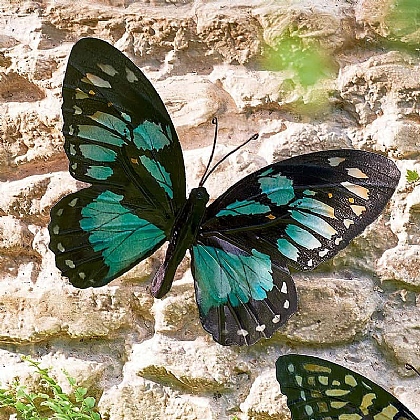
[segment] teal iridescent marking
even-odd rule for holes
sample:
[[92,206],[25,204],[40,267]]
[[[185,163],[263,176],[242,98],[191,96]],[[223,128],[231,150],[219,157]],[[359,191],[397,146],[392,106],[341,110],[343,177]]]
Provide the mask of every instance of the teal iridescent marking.
[[134,139],[133,140],[136,146],[141,149],[146,150],[159,150],[170,144],[172,137],[170,131],[165,133],[163,130],[161,125],[145,120],[144,122],[133,130]]
[[218,248],[202,245],[194,245],[192,249],[194,264],[195,279],[200,291],[200,307],[206,315],[212,307],[217,307],[227,303],[228,301],[234,306],[248,302],[251,298],[257,300],[264,300],[267,296],[267,292],[273,288],[273,281],[270,257],[253,249],[251,255],[235,255]]
[[[277,175],[260,176],[258,180],[262,192],[266,194],[270,201],[279,206],[288,204],[295,196],[294,192],[293,183],[289,178],[280,174],[275,174]],[[264,174],[269,172],[267,170]]]
[[112,133],[106,129],[93,125],[79,125],[77,127],[78,131],[77,136],[84,139],[91,140],[102,143],[109,144],[117,146],[121,146],[125,143],[123,138]]
[[316,195],[316,192],[306,189],[308,190],[304,190],[303,193],[304,195],[308,196],[312,196]]
[[281,254],[285,256],[285,257],[297,262],[298,256],[299,256],[299,252],[298,248],[297,248],[287,240],[283,238],[281,238],[277,240],[277,245],[279,250]]
[[320,247],[322,244],[317,238],[307,231],[298,226],[294,225],[287,225],[285,232],[295,243],[302,246],[307,249],[314,249]]
[[130,115],[123,112],[121,112],[121,115],[124,120],[128,122],[131,122],[131,117]]
[[112,168],[108,167],[98,166],[89,166],[85,174],[86,175],[94,179],[99,180],[105,180],[109,178],[113,173],[113,172]]
[[173,198],[172,182],[171,181],[170,175],[160,163],[149,158],[145,156],[140,156],[140,160],[143,165],[147,170],[155,179],[164,190],[171,199]]
[[247,201],[249,200],[239,201],[238,200],[230,204],[216,214],[216,216],[228,216],[230,215],[235,216],[242,215],[259,214],[263,214],[267,213],[271,211],[270,207],[255,201]]
[[297,210],[291,210],[290,213],[292,218],[300,223],[306,227],[312,230],[327,239],[331,239],[332,237],[338,233],[332,226],[323,219],[317,216],[304,212]]
[[105,147],[93,144],[83,144],[78,147],[85,158],[100,162],[115,162],[117,155],[117,153],[110,149]]
[[260,174],[259,176],[262,177],[266,176],[272,173],[273,172],[273,168],[271,167],[269,168],[265,171]]
[[113,115],[97,111],[92,115],[87,116],[94,121],[99,123],[104,126],[119,133],[124,137],[128,131],[126,122],[123,121],[119,118]]
[[135,262],[141,260],[144,255],[165,239],[165,233],[160,229],[146,220],[142,219],[130,212],[131,211],[119,203],[124,197],[109,191],[105,191],[98,196],[95,200],[82,209],[81,215],[80,226],[83,230],[89,233],[89,240],[94,250],[101,253],[105,263],[110,268],[105,280],[114,276]]
[[304,209],[309,210],[314,213],[325,216],[331,218],[335,218],[334,212],[334,208],[318,200],[310,198],[305,197],[297,200],[290,204],[290,207],[298,208],[300,210]]

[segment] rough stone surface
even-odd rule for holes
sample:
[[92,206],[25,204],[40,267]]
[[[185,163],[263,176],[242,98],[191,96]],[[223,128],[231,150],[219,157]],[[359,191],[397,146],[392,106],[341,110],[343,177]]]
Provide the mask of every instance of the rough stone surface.
[[[103,419],[198,419],[289,419],[290,415],[275,378],[274,364],[278,356],[290,351],[317,355],[350,367],[389,389],[420,418],[420,380],[403,367],[406,362],[420,368],[420,215],[420,184],[406,181],[407,170],[420,170],[419,158],[420,136],[420,64],[417,51],[420,35],[417,6],[407,0],[322,0],[246,1],[156,0],[58,1],[0,0],[0,383],[6,386],[18,378],[32,389],[39,389],[39,381],[19,355],[29,355],[51,369],[65,388],[64,369],[98,399]],[[274,161],[307,152],[336,148],[353,148],[376,151],[395,160],[402,173],[401,183],[383,214],[341,253],[312,273],[293,273],[299,295],[299,310],[275,336],[248,348],[225,348],[216,344],[200,325],[188,255],[180,266],[173,287],[163,300],[154,300],[149,293],[150,279],[164,256],[164,248],[102,289],[77,290],[61,277],[48,246],[49,210],[61,197],[84,186],[69,175],[61,131],[61,87],[68,55],[74,42],[87,35],[105,39],[127,54],[149,77],[166,104],[180,138],[184,152],[188,190],[197,185],[205,169],[214,134],[213,117],[220,119],[215,161],[257,132],[260,137],[224,161],[205,184],[213,200],[240,178]],[[10,412],[0,410],[0,419],[8,420]]]

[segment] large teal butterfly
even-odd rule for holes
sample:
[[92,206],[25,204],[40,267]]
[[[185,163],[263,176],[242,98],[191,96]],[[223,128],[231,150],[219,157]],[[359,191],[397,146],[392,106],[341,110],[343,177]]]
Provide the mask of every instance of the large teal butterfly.
[[282,393],[287,396],[287,403],[292,415],[293,420],[418,420],[414,414],[392,395],[379,386],[368,379],[352,371],[334,363],[315,357],[303,355],[291,354],[279,357],[276,363],[277,379],[280,385]]
[[155,297],[163,297],[171,287],[175,271],[189,248],[201,323],[216,341],[224,345],[253,343],[263,337],[270,337],[297,309],[296,289],[287,267],[291,265],[300,269],[312,269],[338,252],[378,216],[394,191],[401,174],[391,161],[377,154],[352,150],[334,150],[303,155],[268,166],[242,179],[207,207],[209,196],[203,185],[209,171],[186,200],[185,172],[181,147],[173,124],[158,94],[143,74],[128,58],[103,40],[85,38],[76,43],[71,52],[63,85],[63,106],[65,150],[70,162],[69,170],[72,176],[92,185],[64,198],[51,209],[50,248],[56,255],[56,264],[73,285],[81,288],[103,286],[155,252],[166,241],[170,240],[165,260],[153,279],[152,292]]

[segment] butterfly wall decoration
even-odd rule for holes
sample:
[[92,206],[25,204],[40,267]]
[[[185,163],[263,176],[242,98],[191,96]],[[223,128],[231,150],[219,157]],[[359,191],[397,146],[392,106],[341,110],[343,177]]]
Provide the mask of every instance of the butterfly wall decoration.
[[188,249],[191,255],[191,266],[202,326],[222,345],[248,345],[269,337],[298,309],[296,291],[288,266],[307,271],[336,254],[378,216],[395,190],[400,174],[394,163],[381,155],[357,150],[330,150],[294,157],[265,167],[243,178],[208,206],[209,196],[203,185],[205,177],[187,198],[183,155],[175,129],[163,102],[147,78],[125,55],[104,41],[85,37],[77,42],[71,51],[63,84],[64,148],[69,160],[71,176],[92,185],[61,199],[51,210],[50,233],[50,249],[55,253],[56,265],[75,287],[83,288],[103,286],[154,253],[164,242],[169,241],[166,257],[153,279],[151,289],[154,296],[161,299],[169,290],[177,267]]
[[363,376],[344,367],[320,358],[310,356],[294,354],[288,354],[278,358],[276,365],[276,374],[282,393],[287,396],[287,403],[292,415],[292,420],[419,420],[410,410],[391,394],[378,385]]

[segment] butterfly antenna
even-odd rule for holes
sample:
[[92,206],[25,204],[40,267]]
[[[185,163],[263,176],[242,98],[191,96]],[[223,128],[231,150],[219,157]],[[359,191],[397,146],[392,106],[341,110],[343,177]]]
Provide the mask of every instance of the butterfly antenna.
[[209,167],[212,159],[214,155],[217,136],[217,118],[213,118],[212,123],[216,125],[216,129],[215,134],[212,151],[211,154],[208,165],[207,166],[202,178],[199,183],[199,186],[203,186],[203,185],[211,174],[215,171],[216,168],[230,156],[233,154],[248,143],[253,140],[255,140],[259,137],[258,133],[255,134],[231,151],[213,166],[211,170],[209,170]]
[[413,370],[416,374],[420,376],[420,372],[412,365],[408,363],[406,363],[405,366],[406,369],[409,370]]
[[209,160],[203,175],[199,183],[199,186],[202,186],[207,178],[206,175],[209,169],[212,160],[214,156],[217,140],[218,124],[218,120],[215,116],[212,120],[212,124],[216,125],[215,126],[214,138],[213,143],[212,149]]

